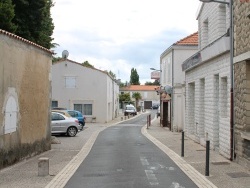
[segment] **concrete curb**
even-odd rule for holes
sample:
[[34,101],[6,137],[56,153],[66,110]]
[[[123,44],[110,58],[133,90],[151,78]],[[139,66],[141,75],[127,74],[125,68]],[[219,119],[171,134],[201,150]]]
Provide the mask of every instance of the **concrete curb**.
[[[218,188],[204,176],[201,174],[194,168],[184,160],[177,154],[166,146],[167,145],[162,144],[161,142],[150,135],[147,131],[146,125],[142,127],[141,131],[143,135],[144,135],[158,147],[171,158],[182,171],[199,187],[202,188]],[[155,117],[152,121],[152,122],[156,120],[156,118]]]
[[91,136],[86,143],[75,157],[58,173],[50,182],[45,188],[61,188],[65,186],[69,180],[73,175],[80,165],[85,159],[87,157],[99,134],[101,132],[107,128],[113,126],[114,126],[120,123],[128,120],[133,119],[141,115],[142,114],[138,114],[138,115],[128,119],[127,120],[119,121],[118,122],[106,125],[106,126],[99,130],[94,132]]

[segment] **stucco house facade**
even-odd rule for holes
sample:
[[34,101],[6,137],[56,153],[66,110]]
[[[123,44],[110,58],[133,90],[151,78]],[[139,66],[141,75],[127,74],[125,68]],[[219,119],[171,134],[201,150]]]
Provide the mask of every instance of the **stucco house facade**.
[[[184,60],[185,60],[197,52],[198,48],[198,32],[196,32],[178,41],[169,47],[161,54],[160,58],[160,62],[161,74],[160,79],[162,90],[162,96],[163,96],[161,101],[162,111],[161,121],[162,125],[170,128],[176,131],[181,131],[184,129],[185,115],[185,72],[182,71],[182,64]],[[164,96],[167,96],[164,92],[164,86],[168,86],[172,87],[172,92],[170,100],[165,100]]]
[[137,92],[140,93],[142,98],[139,100],[138,105],[141,106],[141,109],[149,109],[155,104],[159,104],[160,102],[160,96],[157,94],[156,89],[156,88],[160,86],[152,85],[131,85],[124,87],[120,88],[120,94],[127,93],[129,93],[132,100],[133,101],[135,102],[135,99],[132,98],[133,93]]
[[51,86],[50,77],[52,52],[36,44],[10,33],[0,29],[0,55],[1,59],[0,66],[0,109],[1,107],[0,116],[0,169],[26,158],[48,150],[51,148],[51,135],[50,118]]
[[114,119],[118,115],[119,111],[119,86],[116,81],[106,72],[97,69],[84,66],[81,64],[68,59],[64,59],[56,62],[52,65],[52,107],[60,107],[77,110],[83,113],[86,118],[86,122],[98,122],[105,123],[110,121]]
[[190,58],[185,61],[182,65],[182,69],[186,74],[186,115],[185,134],[200,144],[205,145],[206,140],[210,140],[210,147],[217,151],[225,157],[230,158],[232,149],[230,143],[231,139],[230,132],[230,112],[231,108],[230,101],[230,85],[231,81],[230,68],[230,37],[228,34],[228,30],[230,22],[229,9],[227,5],[218,3],[202,3],[197,13],[199,37],[199,51]]
[[236,161],[250,169],[250,11],[250,5],[249,1],[234,1],[234,49],[234,114],[234,118],[235,126],[234,124],[235,146],[235,157]]

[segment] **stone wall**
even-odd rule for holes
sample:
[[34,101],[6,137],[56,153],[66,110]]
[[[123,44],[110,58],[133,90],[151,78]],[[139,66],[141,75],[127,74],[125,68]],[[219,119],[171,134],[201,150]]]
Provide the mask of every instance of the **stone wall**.
[[50,79],[51,59],[52,53],[48,50],[26,40],[7,32],[0,30],[0,55],[1,59],[0,66],[0,109],[1,107],[0,116],[0,169],[23,159],[40,153],[50,149],[50,137],[51,133],[50,122],[50,93],[51,88]]
[[242,136],[242,133],[249,133],[250,131],[250,62],[244,61],[243,62],[235,64],[234,69],[234,75],[235,79],[234,82],[235,86],[234,93],[234,101],[235,123],[235,147],[236,159],[239,163],[243,163],[244,166],[248,166],[249,169],[250,167],[250,160],[249,162],[250,154],[250,141]]
[[235,142],[235,156],[236,161],[244,166],[250,167],[250,28],[250,2],[246,0],[240,0],[238,1],[234,1],[234,122],[235,130],[234,128]]
[[250,2],[237,0],[238,1],[234,1],[234,38],[235,44],[234,49],[235,47],[235,52],[234,56],[237,56],[243,53],[250,51]]

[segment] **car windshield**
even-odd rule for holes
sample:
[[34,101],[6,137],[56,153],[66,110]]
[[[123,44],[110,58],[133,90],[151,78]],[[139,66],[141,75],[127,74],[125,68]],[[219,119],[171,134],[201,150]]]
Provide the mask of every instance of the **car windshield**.
[[134,108],[132,107],[126,107],[127,110],[134,110]]
[[52,112],[56,112],[64,115],[67,117],[72,117],[70,114],[63,110],[52,110]]

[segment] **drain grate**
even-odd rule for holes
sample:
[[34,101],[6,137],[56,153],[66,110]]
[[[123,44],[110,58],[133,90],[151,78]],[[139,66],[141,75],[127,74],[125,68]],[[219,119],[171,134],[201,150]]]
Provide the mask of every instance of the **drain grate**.
[[236,172],[232,173],[228,173],[226,174],[232,178],[237,178],[246,177],[250,177],[250,175],[248,173],[242,172]]
[[223,161],[221,162],[212,162],[213,165],[229,165],[231,163]]

